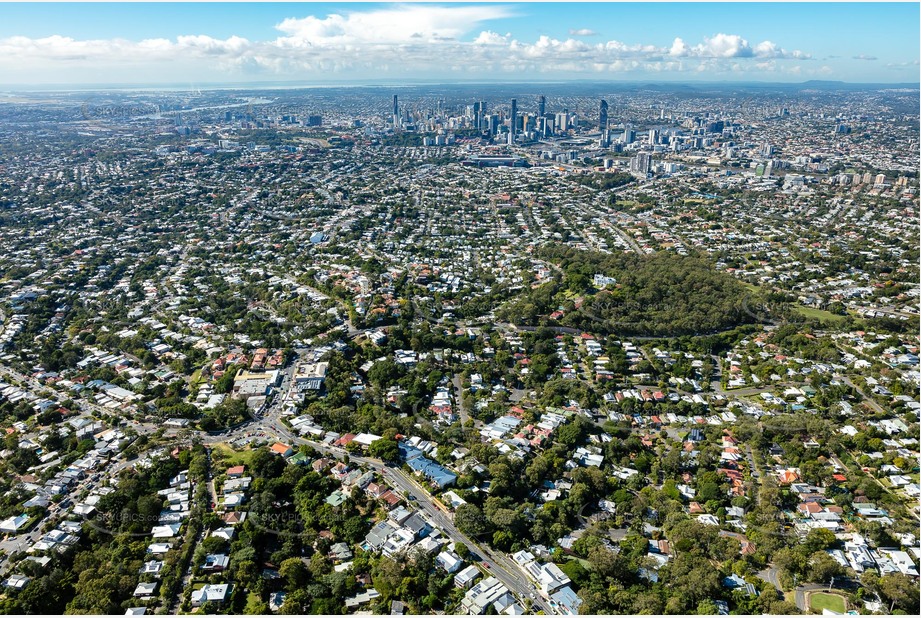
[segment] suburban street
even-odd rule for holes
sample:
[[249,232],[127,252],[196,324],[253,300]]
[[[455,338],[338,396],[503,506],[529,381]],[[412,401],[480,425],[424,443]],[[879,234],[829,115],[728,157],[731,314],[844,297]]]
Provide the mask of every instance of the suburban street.
[[460,532],[453,523],[453,519],[447,507],[438,501],[408,474],[398,468],[386,466],[381,460],[348,453],[343,449],[326,445],[297,436],[281,422],[279,415],[273,406],[271,413],[226,433],[209,435],[203,439],[206,444],[230,441],[243,434],[262,429],[292,445],[305,444],[322,453],[341,459],[348,455],[351,461],[369,466],[380,472],[391,485],[406,497],[413,496],[415,503],[435,526],[440,529],[453,541],[462,543],[472,550],[477,551],[490,565],[487,570],[511,591],[523,600],[530,598],[535,606],[548,614],[554,613],[548,602],[541,597],[535,587],[529,582],[522,569],[506,556],[492,550]]
[[[415,498],[414,502],[434,525],[441,530],[453,541],[462,543],[472,550],[478,550],[480,555],[488,559],[490,566],[487,570],[514,593],[523,599],[532,598],[534,604],[549,614],[553,613],[548,604],[536,592],[536,588],[528,582],[522,570],[504,555],[493,551],[460,532],[455,526],[450,513],[445,506],[436,500],[411,477],[398,468],[389,467],[377,459],[348,454],[351,461],[367,465],[381,472],[385,479],[404,495]],[[289,432],[278,431],[283,436],[295,443],[308,445],[321,452],[341,459],[347,454],[343,449],[324,445],[316,442],[295,437]],[[277,427],[272,423],[272,430]]]

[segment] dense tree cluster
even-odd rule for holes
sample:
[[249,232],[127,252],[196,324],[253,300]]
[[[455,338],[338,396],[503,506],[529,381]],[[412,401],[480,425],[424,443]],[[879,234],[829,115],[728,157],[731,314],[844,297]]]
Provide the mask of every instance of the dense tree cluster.
[[[700,258],[663,252],[648,256],[597,253],[562,247],[546,247],[539,252],[542,257],[559,265],[562,272],[551,281],[532,290],[502,309],[501,315],[515,324],[532,325],[539,321],[546,321],[549,314],[562,307],[564,315],[556,321],[560,324],[596,332],[648,336],[702,335],[726,330],[755,320],[745,309],[746,298],[749,294],[744,286],[728,275],[717,271]],[[616,278],[617,284],[612,288],[598,291],[592,284],[595,273]],[[581,303],[576,307],[575,295],[583,295]]]

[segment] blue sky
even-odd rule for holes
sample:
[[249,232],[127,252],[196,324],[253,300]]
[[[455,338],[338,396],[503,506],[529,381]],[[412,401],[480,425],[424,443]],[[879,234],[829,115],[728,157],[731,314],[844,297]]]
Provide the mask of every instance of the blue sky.
[[919,82],[919,3],[619,3],[194,3],[0,4],[0,81],[8,84],[299,81],[320,82],[412,78],[449,81],[475,79],[559,79],[771,81],[838,80],[853,82]]

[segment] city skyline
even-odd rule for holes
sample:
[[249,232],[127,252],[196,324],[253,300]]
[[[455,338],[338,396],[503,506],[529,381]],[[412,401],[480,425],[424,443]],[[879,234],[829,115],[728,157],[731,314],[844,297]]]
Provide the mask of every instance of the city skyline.
[[3,4],[0,40],[0,77],[7,85],[148,85],[184,83],[211,84],[390,82],[426,80],[440,82],[554,80],[788,82],[827,80],[860,83],[913,83],[918,82],[919,6],[911,3],[653,3],[510,3],[300,3],[58,4],[52,12],[46,6],[17,3]]

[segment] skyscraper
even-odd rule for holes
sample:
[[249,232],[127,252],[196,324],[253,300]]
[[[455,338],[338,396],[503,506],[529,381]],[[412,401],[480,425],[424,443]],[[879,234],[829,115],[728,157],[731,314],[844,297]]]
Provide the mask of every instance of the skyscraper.
[[546,108],[546,98],[543,94],[539,96],[538,115],[541,117],[545,116]]
[[499,116],[496,114],[492,114],[486,118],[487,122],[487,127],[490,135],[494,136],[497,134],[499,125]]
[[512,98],[511,102],[510,123],[510,131],[511,139],[513,139],[516,133],[517,117],[517,100]]
[[599,129],[604,132],[607,128],[608,122],[608,102],[602,99],[600,103],[599,118]]
[[647,174],[651,169],[652,160],[651,155],[644,153],[639,153],[630,160],[630,171],[639,174]]
[[474,122],[475,128],[479,131],[483,131],[488,128],[489,118],[487,114],[487,105],[486,101],[476,101],[473,106],[474,112]]
[[394,116],[398,116],[399,114],[398,99],[398,95],[393,95],[393,104],[392,115]]
[[554,129],[558,131],[565,132],[568,128],[569,121],[568,114],[565,110],[564,112],[558,113],[555,114],[555,125]]

